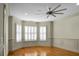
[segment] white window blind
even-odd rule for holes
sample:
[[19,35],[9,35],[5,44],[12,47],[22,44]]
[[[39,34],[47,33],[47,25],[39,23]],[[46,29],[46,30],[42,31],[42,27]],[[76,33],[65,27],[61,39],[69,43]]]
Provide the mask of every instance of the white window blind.
[[16,25],[16,42],[21,42],[22,40],[22,29],[21,25],[17,24]]
[[39,32],[40,37],[40,41],[45,41],[46,39],[46,26],[41,26],[40,29],[40,34]]
[[37,38],[37,27],[35,26],[25,26],[25,41],[35,41]]

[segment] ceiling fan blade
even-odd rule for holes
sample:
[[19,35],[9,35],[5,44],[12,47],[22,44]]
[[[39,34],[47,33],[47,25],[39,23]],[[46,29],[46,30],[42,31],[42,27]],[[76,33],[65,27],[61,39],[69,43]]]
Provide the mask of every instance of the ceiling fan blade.
[[59,5],[55,8],[51,11],[53,11],[60,7],[61,5],[62,4]]
[[53,13],[52,16],[56,17]]
[[65,14],[63,13],[53,13],[56,14]]
[[66,8],[64,9],[63,9],[55,11],[53,12],[57,12],[67,10],[67,8]]

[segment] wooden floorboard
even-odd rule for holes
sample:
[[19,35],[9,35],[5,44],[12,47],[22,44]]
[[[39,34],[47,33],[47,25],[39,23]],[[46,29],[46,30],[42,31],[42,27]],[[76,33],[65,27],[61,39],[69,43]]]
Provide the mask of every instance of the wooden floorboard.
[[73,52],[66,50],[54,47],[42,47],[38,46],[36,47],[31,47],[21,48],[14,51],[10,51],[8,55],[11,56],[79,56],[79,53]]

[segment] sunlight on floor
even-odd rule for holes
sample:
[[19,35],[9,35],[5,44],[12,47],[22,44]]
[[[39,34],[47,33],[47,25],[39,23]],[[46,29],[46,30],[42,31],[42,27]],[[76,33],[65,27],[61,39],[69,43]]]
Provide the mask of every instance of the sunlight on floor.
[[46,52],[39,52],[41,53],[35,52],[31,52],[33,53],[26,53],[25,56],[46,56]]

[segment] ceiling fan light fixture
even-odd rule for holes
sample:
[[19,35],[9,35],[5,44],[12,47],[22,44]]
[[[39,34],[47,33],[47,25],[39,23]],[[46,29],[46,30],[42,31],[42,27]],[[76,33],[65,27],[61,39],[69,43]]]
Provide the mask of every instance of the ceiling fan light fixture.
[[25,15],[28,15],[28,13],[25,13]]

